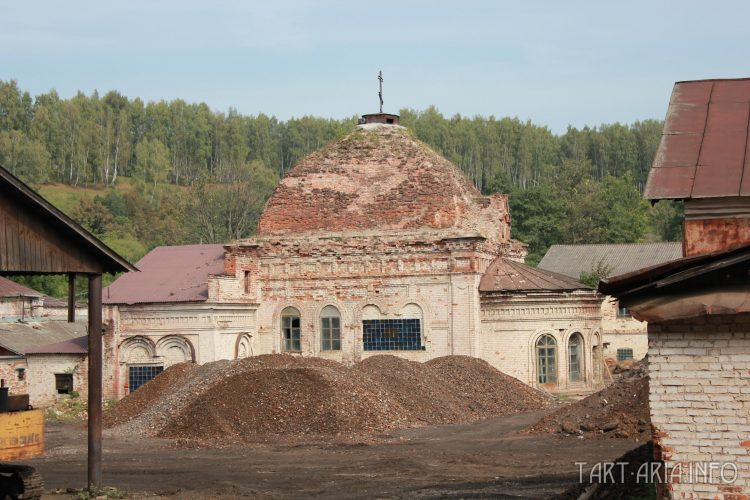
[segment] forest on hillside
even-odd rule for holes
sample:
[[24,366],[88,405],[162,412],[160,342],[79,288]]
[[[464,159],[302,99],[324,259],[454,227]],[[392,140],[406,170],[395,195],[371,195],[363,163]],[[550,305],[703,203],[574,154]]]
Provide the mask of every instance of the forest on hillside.
[[[0,81],[0,164],[52,200],[64,190],[76,202],[60,208],[133,262],[157,245],[223,242],[252,235],[263,205],[278,182],[302,157],[352,130],[357,116],[341,120],[305,116],[284,121],[263,114],[248,116],[231,109],[225,113],[213,110],[205,103],[188,103],[182,100],[147,102],[112,91],[63,99],[54,90],[33,97],[12,81]],[[418,138],[459,166],[483,193],[503,192],[510,196],[513,237],[529,244],[529,263],[536,264],[552,243],[621,243],[680,239],[681,206],[663,201],[652,207],[640,197],[660,138],[662,123],[656,120],[569,129],[556,136],[548,128],[515,118],[443,116],[434,106],[424,110],[400,109],[401,121]],[[53,285],[31,283],[55,294]]]

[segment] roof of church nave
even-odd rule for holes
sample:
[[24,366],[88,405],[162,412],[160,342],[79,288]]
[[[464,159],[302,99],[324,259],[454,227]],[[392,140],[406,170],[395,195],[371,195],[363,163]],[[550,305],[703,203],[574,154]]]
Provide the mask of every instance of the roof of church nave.
[[359,128],[343,138],[308,156],[295,166],[281,182],[268,202],[258,224],[258,237],[329,232],[408,231],[423,229],[441,230],[452,234],[479,235],[499,241],[508,241],[509,232],[501,227],[508,222],[506,197],[499,195],[484,197],[459,168],[414,138],[408,130],[398,126],[381,125]]
[[479,288],[480,292],[555,292],[584,290],[593,292],[592,288],[567,276],[542,269],[536,268],[502,257],[498,257],[491,264],[481,279]]

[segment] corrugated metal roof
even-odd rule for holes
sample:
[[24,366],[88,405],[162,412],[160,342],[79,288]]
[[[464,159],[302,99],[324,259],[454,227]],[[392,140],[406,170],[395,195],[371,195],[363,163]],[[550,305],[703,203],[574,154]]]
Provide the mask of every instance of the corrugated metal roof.
[[733,196],[750,196],[750,142],[750,79],[688,81],[676,83],[672,93],[663,131],[662,139],[651,169],[644,193],[645,199],[664,199],[701,198]]
[[539,268],[566,275],[578,280],[583,272],[590,273],[600,262],[610,270],[609,275],[613,276],[628,273],[643,268],[682,258],[682,242],[661,242],[657,243],[629,244],[552,245],[538,265]]
[[0,276],[0,297],[16,297],[20,296],[31,297],[43,297],[43,294],[13,281]]
[[27,350],[25,354],[27,355],[32,354],[87,354],[88,350],[88,338],[86,335],[63,341],[32,348]]
[[86,322],[69,323],[65,321],[50,320],[48,321],[23,323],[19,322],[9,323],[0,323],[0,346],[21,355],[25,354],[31,349],[38,347],[66,341],[86,335]]
[[140,260],[136,265],[140,272],[125,273],[103,291],[103,303],[108,304],[122,304],[205,301],[208,297],[207,279],[209,275],[222,274],[224,270],[224,258],[225,250],[222,244],[193,245],[157,247]]
[[499,256],[490,265],[480,281],[480,292],[525,291],[566,291],[591,289],[591,288],[567,276],[541,269],[531,267]]

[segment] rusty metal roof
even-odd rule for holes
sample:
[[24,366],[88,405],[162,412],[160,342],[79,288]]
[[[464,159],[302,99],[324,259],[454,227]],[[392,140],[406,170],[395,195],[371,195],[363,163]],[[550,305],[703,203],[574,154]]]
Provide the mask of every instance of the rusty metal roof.
[[0,297],[17,297],[21,296],[28,297],[43,297],[43,294],[6,278],[0,276]]
[[140,272],[125,273],[103,291],[103,304],[122,304],[205,301],[208,297],[207,279],[209,275],[223,274],[224,270],[224,258],[225,250],[223,244],[200,244],[196,245],[172,246],[157,247],[140,260],[136,265]]
[[[609,277],[601,280],[597,289],[602,293],[620,298],[637,295],[642,295],[660,290],[664,291],[669,287],[677,287],[679,291],[684,291],[684,283],[697,278],[705,288],[721,280],[711,279],[710,275],[732,266],[750,261],[750,245],[742,245],[737,247],[706,254],[684,257],[680,259],[634,271],[622,275]],[[739,276],[740,283],[745,286],[747,279],[747,273]],[[728,278],[723,274],[720,278]]]
[[612,244],[552,245],[539,263],[539,268],[565,275],[579,280],[582,272],[591,273],[600,263],[608,269],[610,276],[619,275],[666,262],[682,258],[682,242],[657,242],[656,243]]
[[25,355],[34,354],[87,354],[88,350],[88,337],[85,335],[72,339],[31,348],[26,351]]
[[748,139],[750,131],[750,78],[676,82],[672,93],[660,145],[652,166],[644,193],[645,198],[653,200],[720,197],[735,196],[750,196],[750,143]]
[[503,257],[498,257],[490,265],[480,281],[479,292],[518,292],[531,291],[535,292],[544,291],[558,291],[591,290],[589,287],[567,276],[537,268],[533,268],[524,264],[507,259]]

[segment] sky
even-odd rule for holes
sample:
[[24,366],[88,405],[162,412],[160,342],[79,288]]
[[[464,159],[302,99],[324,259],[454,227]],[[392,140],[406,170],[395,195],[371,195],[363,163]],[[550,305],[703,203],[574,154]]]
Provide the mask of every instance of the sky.
[[749,1],[719,1],[519,1],[323,1],[122,0],[118,1],[0,0],[0,80],[16,80],[21,88],[35,95],[54,89],[63,97],[112,90],[147,101],[180,99],[207,103],[213,110],[225,112],[231,107],[244,114],[266,113],[284,120],[305,115],[342,118],[378,111],[378,71],[383,71],[385,111],[397,113],[402,108],[421,110],[433,105],[445,115],[519,117],[563,134],[568,125],[579,127],[664,117],[674,81],[698,79],[750,77]]

